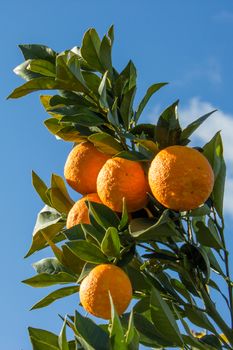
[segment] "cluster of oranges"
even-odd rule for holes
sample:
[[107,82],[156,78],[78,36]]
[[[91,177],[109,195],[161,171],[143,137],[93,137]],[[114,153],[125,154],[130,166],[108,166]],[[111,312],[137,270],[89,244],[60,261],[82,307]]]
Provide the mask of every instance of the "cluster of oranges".
[[[67,229],[81,223],[90,223],[86,201],[102,203],[118,213],[122,212],[123,199],[124,197],[128,212],[134,212],[146,207],[148,200],[148,192],[152,193],[157,200],[165,207],[178,211],[186,211],[196,208],[205,202],[212,192],[214,181],[213,171],[208,161],[203,154],[192,148],[177,145],[168,147],[159,152],[152,161],[148,173],[141,163],[117,157],[112,158],[108,155],[99,151],[89,140],[75,146],[70,153],[65,164],[64,175],[67,182],[73,189],[84,196],[74,204],[67,217]],[[80,295],[81,303],[87,311],[101,318],[110,318],[109,290],[118,313],[123,313],[127,307],[132,297],[132,287],[129,279],[123,270],[114,265],[103,264],[96,267],[91,272],[82,282],[80,288]]]

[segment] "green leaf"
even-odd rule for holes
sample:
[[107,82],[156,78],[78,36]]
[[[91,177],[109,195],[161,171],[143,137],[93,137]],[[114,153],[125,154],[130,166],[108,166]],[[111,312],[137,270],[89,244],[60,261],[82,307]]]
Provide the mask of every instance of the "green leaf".
[[85,239],[85,235],[83,229],[84,226],[81,223],[70,228],[65,230],[64,233],[68,240],[76,240],[81,239],[81,240]]
[[155,241],[161,238],[168,237],[179,237],[179,233],[176,228],[174,223],[169,217],[169,211],[165,210],[158,221],[154,224],[154,219],[148,219],[144,218],[144,219],[140,218],[131,220],[129,227],[130,232],[131,236],[132,236],[139,241],[143,241],[146,242],[149,240],[155,240]]
[[111,307],[111,318],[110,335],[111,349],[114,350],[127,350],[128,348],[126,343],[125,340],[123,328],[119,317],[115,308],[113,302],[110,292],[109,291],[109,295]]
[[163,112],[159,118],[156,129],[155,133],[156,137],[156,141],[158,142],[160,149],[162,149],[172,145],[175,145],[180,143],[181,128],[179,123],[178,112],[177,114],[178,102],[180,101],[176,101]]
[[13,71],[14,73],[22,78],[27,81],[37,78],[41,77],[41,74],[35,73],[27,69],[31,61],[32,60],[27,60],[25,61],[16,67],[15,67]]
[[[76,68],[76,74],[74,74],[68,65],[68,54],[70,53],[64,52],[60,54],[59,54],[56,59],[56,81],[64,90],[81,92],[86,93],[90,92],[89,91],[83,78],[81,73],[80,71],[78,75],[77,73],[77,65]],[[79,78],[76,77],[79,76]]]
[[129,130],[131,134],[138,136],[145,135],[143,136],[149,139],[155,140],[155,132],[156,128],[155,125],[151,124],[139,124]]
[[109,257],[120,257],[120,249],[121,245],[118,233],[118,230],[114,227],[109,227],[106,231],[106,232],[101,244],[101,249],[104,254]]
[[121,219],[118,227],[119,231],[123,230],[127,225],[129,220],[129,218],[127,210],[126,202],[125,198],[123,198],[122,211]]
[[209,224],[209,228],[201,221],[196,222],[195,224],[195,228],[197,228],[195,231],[198,242],[203,245],[206,246],[214,248],[218,250],[221,249],[223,249],[223,247],[215,227],[213,221],[209,220],[210,226]]
[[20,44],[19,47],[24,56],[25,60],[32,59],[41,59],[49,61],[53,63],[55,62],[56,56],[57,55],[55,51],[48,47],[44,45],[30,44]]
[[115,95],[119,97],[119,98],[123,98],[121,97],[130,90],[131,90],[136,86],[136,82],[137,74],[136,69],[132,61],[130,60],[126,67],[123,70],[119,75],[117,78],[113,87]]
[[69,195],[67,190],[63,179],[59,176],[55,174],[52,174],[51,179],[51,188],[49,192],[50,199],[51,203],[55,209],[59,211],[59,212],[68,214],[70,210],[74,204],[74,202]]
[[151,294],[151,315],[153,322],[155,326],[159,331],[160,332],[174,344],[174,346],[183,346],[183,342],[179,329],[177,325],[174,317],[173,314],[168,305],[161,297],[159,293],[156,289],[153,288]]
[[139,346],[139,336],[137,330],[135,329],[134,320],[133,310],[132,308],[129,319],[127,333],[126,331],[125,338],[126,338],[125,340],[128,347],[128,349],[133,350],[138,350]]
[[65,271],[65,267],[59,262],[57,258],[53,257],[51,258],[44,258],[32,264],[33,267],[38,274],[43,274],[43,273],[52,275],[60,272],[64,272]]
[[31,60],[28,66],[27,65],[27,69],[35,73],[38,73],[44,76],[50,77],[54,77],[56,76],[56,72],[55,65],[52,63],[46,60],[38,59],[34,60]]
[[[98,95],[98,89],[101,82],[101,81],[100,77],[92,72],[84,71],[82,71],[82,75],[88,87],[94,94]],[[90,106],[90,103],[89,104]]]
[[74,254],[72,252],[66,245],[62,245],[61,250],[62,248],[63,257],[62,261],[64,265],[68,270],[68,272],[71,271],[76,275],[78,275],[79,276],[81,272],[84,265],[84,261],[80,259]]
[[112,43],[110,38],[106,35],[102,39],[99,51],[99,56],[101,64],[107,72],[108,71],[111,75],[112,69],[112,56],[111,58],[112,50]]
[[212,332],[216,333],[216,331],[214,327],[209,320],[205,313],[196,309],[197,308],[192,308],[191,306],[187,305],[185,305],[185,311],[186,315],[191,322],[199,327],[206,329]]
[[152,159],[150,158],[149,158],[143,154],[139,152],[135,151],[122,151],[114,155],[114,157],[118,157],[134,161],[148,161]]
[[108,262],[107,258],[96,245],[93,244],[84,240],[79,240],[81,241],[75,241],[67,242],[66,244],[69,249],[76,255],[81,259],[88,262],[96,264],[99,264]]
[[90,271],[95,267],[97,266],[94,264],[89,263],[85,263],[82,270],[77,282],[78,283],[80,283],[90,272]]
[[222,140],[220,132],[217,132],[213,138],[203,147],[204,151],[204,155],[206,156],[210,163],[214,172],[215,178],[215,182],[214,187],[212,193],[212,198],[216,209],[219,216],[223,219],[223,206],[224,192],[226,172],[226,167],[223,155],[223,147]]
[[58,338],[58,342],[60,350],[69,350],[69,346],[66,335],[66,319],[65,319],[60,333]]
[[29,81],[14,90],[7,98],[19,98],[33,92],[41,90],[52,90],[57,89],[59,88],[59,84],[53,79],[55,78],[47,77],[40,77]]
[[136,91],[136,86],[134,86],[123,95],[123,98],[120,107],[120,113],[126,130],[128,130],[130,127],[131,118],[133,114],[133,103]]
[[98,230],[98,228],[90,224],[81,224],[81,226],[85,235],[86,239],[87,239],[88,236],[91,236],[95,241],[96,242],[94,243],[101,244],[102,240],[103,240],[104,234],[102,231]]
[[[188,264],[192,270],[198,268],[200,273],[201,272],[202,272],[204,276],[203,275],[205,283],[209,283],[208,282],[210,275],[210,263],[208,255],[205,249],[204,250],[204,246],[200,246],[198,247],[194,245],[193,245],[186,243],[180,248],[180,252],[184,253],[187,259]],[[183,266],[187,269],[185,265]]]
[[111,209],[104,205],[99,203],[91,202],[88,201],[89,214],[93,217],[98,224],[105,229],[106,229],[110,226],[116,227],[117,228],[119,224],[120,220],[116,214],[116,213],[111,210]]
[[32,172],[32,183],[35,189],[44,203],[50,206],[51,204],[49,199],[46,193],[47,189],[48,189],[46,185],[37,174],[33,171]]
[[95,133],[88,137],[89,141],[93,143],[97,149],[106,154],[113,155],[114,155],[119,152],[122,151],[122,145],[112,136],[104,132],[99,132],[101,133]]
[[54,274],[42,273],[25,280],[21,281],[24,283],[33,287],[37,288],[50,286],[58,284],[74,283],[78,280],[77,279],[76,277],[65,272],[60,272],[56,274]]
[[33,346],[33,350],[59,350],[58,339],[57,335],[56,335],[53,333],[45,330],[29,327],[28,330],[32,346]]
[[199,126],[210,116],[215,112],[217,111],[215,110],[202,116],[190,124],[184,129],[182,130],[181,137],[181,141],[188,141],[188,139]]
[[47,242],[43,236],[42,231],[52,240],[53,240],[65,225],[65,223],[62,219],[61,215],[54,209],[46,205],[40,212],[38,215],[35,227],[33,233],[32,243],[30,248],[25,257],[27,257],[34,253],[35,251],[40,250],[47,246]]
[[148,89],[145,95],[141,101],[137,109],[136,110],[135,116],[134,118],[136,124],[140,116],[147,104],[150,99],[155,92],[156,92],[161,88],[166,85],[168,84],[166,83],[157,83],[152,85],[148,88]]
[[210,264],[211,268],[216,272],[225,278],[225,275],[214,254],[212,250],[208,247],[203,247],[203,248],[205,251],[208,257]]
[[[207,204],[203,204],[203,205],[199,207],[189,211],[188,215],[190,216],[191,217],[197,217],[204,216],[210,214],[210,208]],[[184,216],[186,216],[187,215],[187,212],[183,212],[185,213]]]
[[94,28],[90,28],[84,35],[82,43],[81,52],[82,57],[86,60],[88,64],[93,70],[97,70],[98,71],[103,72],[103,68],[101,64],[99,54],[101,42],[99,37],[95,29]]
[[103,76],[98,89],[98,92],[100,96],[99,100],[100,102],[101,107],[104,108],[108,109],[109,108],[107,98],[107,81],[108,71],[106,71]]
[[32,306],[31,310],[32,310],[45,307],[49,305],[55,301],[62,298],[69,296],[73,294],[78,293],[79,288],[76,284],[76,286],[72,286],[66,287],[56,290],[49,294],[38,302]]
[[75,324],[76,330],[80,337],[84,339],[94,350],[109,350],[109,340],[108,335],[101,327],[97,325],[90,319],[81,315],[81,314],[76,311],[75,312]]
[[172,342],[170,338],[163,338],[163,335],[160,333],[158,331],[150,321],[144,316],[143,315],[138,313],[134,313],[134,321],[135,327],[139,333],[140,337],[140,343],[142,343],[149,347],[152,347],[159,348],[162,346],[169,346],[173,343]]

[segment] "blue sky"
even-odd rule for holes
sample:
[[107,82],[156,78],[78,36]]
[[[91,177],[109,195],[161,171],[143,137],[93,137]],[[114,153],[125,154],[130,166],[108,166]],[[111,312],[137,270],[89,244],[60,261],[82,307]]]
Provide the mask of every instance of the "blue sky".
[[228,168],[227,193],[225,207],[227,222],[226,235],[230,250],[233,254],[233,247],[230,228],[233,222],[233,211],[231,203],[233,192],[233,157],[232,153],[233,141],[232,135],[233,127],[232,85],[233,77],[233,5],[232,1],[204,0],[153,0],[141,1],[137,0],[99,1],[60,0],[54,1],[41,0],[41,2],[8,0],[0,2],[0,20],[1,44],[0,66],[1,78],[0,88],[1,122],[1,180],[0,184],[1,202],[1,288],[0,309],[2,314],[0,322],[0,343],[2,348],[12,350],[26,350],[30,348],[26,327],[31,326],[45,328],[58,332],[61,325],[57,315],[72,311],[79,303],[76,295],[58,302],[47,308],[36,311],[28,311],[31,305],[48,293],[49,289],[33,289],[19,282],[33,274],[31,263],[40,259],[48,252],[38,254],[26,260],[22,260],[31,240],[31,234],[37,213],[43,205],[31,187],[31,170],[34,169],[47,183],[52,172],[62,175],[65,160],[71,145],[55,139],[44,127],[42,123],[46,115],[39,103],[38,93],[19,100],[4,100],[10,91],[22,82],[19,78],[12,73],[12,69],[23,60],[16,45],[23,43],[41,43],[60,51],[80,44],[83,33],[88,27],[95,27],[102,36],[111,24],[115,24],[116,38],[113,55],[116,68],[121,69],[131,57],[138,69],[138,99],[142,96],[147,87],[154,82],[167,81],[171,83],[154,97],[143,118],[155,122],[160,110],[179,98],[182,119],[184,124],[206,112],[216,108],[220,110],[199,131],[196,139],[201,147],[219,128],[223,131]]

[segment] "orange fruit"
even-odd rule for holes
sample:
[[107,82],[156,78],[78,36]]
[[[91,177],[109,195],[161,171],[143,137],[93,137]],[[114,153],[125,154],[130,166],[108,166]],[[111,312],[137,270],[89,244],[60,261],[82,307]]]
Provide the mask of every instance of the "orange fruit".
[[90,142],[84,142],[74,147],[69,154],[65,164],[64,171],[64,176],[67,182],[73,189],[82,194],[92,193],[97,192],[96,187],[96,181],[98,174],[104,163],[111,157],[101,152]]
[[131,300],[132,296],[132,286],[129,278],[124,271],[120,268],[114,265],[110,264],[100,264],[93,269],[84,279],[81,283],[80,288],[80,300],[82,305],[86,311],[97,317],[105,319],[111,319],[111,308],[109,296],[109,291],[110,293],[115,307],[118,314],[121,315],[127,308]]
[[122,212],[122,200],[125,198],[127,209],[130,213],[136,211],[144,207],[147,202],[147,192],[149,189],[148,180],[140,163],[117,157],[108,160],[101,169],[97,178],[97,192],[102,202],[113,210],[118,212]]
[[88,200],[94,202],[101,203],[101,201],[97,193],[93,193],[85,196],[78,200],[73,206],[69,212],[67,218],[66,226],[67,228],[68,229],[78,224],[89,224],[90,222],[87,205],[86,205],[85,201]]
[[152,193],[158,201],[166,207],[175,210],[190,210],[196,208],[205,202],[211,194],[214,183],[214,173],[206,157],[197,150],[184,146],[176,146],[178,145],[165,148],[157,154],[151,164],[148,175],[149,183]]

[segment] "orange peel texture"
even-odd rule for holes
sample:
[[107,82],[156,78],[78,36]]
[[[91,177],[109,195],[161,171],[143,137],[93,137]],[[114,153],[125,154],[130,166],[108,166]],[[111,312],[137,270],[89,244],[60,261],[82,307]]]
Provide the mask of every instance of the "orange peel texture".
[[186,211],[196,208],[205,202],[211,194],[214,183],[214,173],[206,157],[197,150],[184,146],[171,146],[164,149],[157,154],[151,164],[148,175],[149,183],[152,192],[156,199],[163,205],[168,208],[179,211]]
[[101,200],[106,206],[110,207],[113,211],[120,212],[122,211],[122,200],[125,198],[127,209],[130,213],[136,211],[144,207],[147,203],[147,193],[149,189],[148,181],[144,171],[140,163],[117,157],[108,160],[101,169],[97,178],[97,192]]
[[66,226],[67,228],[68,229],[74,226],[82,223],[83,224],[89,224],[90,222],[87,205],[86,205],[85,201],[87,200],[98,203],[102,203],[97,193],[93,193],[85,196],[78,200],[73,206],[69,212],[67,218]]
[[82,194],[93,193],[97,192],[96,183],[97,177],[100,170],[105,163],[110,157],[107,155],[101,152],[90,142],[84,142],[74,147],[69,154],[65,164],[64,171],[64,176],[67,182],[73,189]]
[[82,305],[87,312],[97,317],[105,319],[111,319],[111,307],[109,297],[109,291],[110,293],[115,307],[118,314],[121,315],[127,308],[132,298],[132,286],[129,278],[124,271],[120,268],[114,265],[110,264],[102,264],[95,267],[85,278],[81,283],[80,288],[80,300]]

